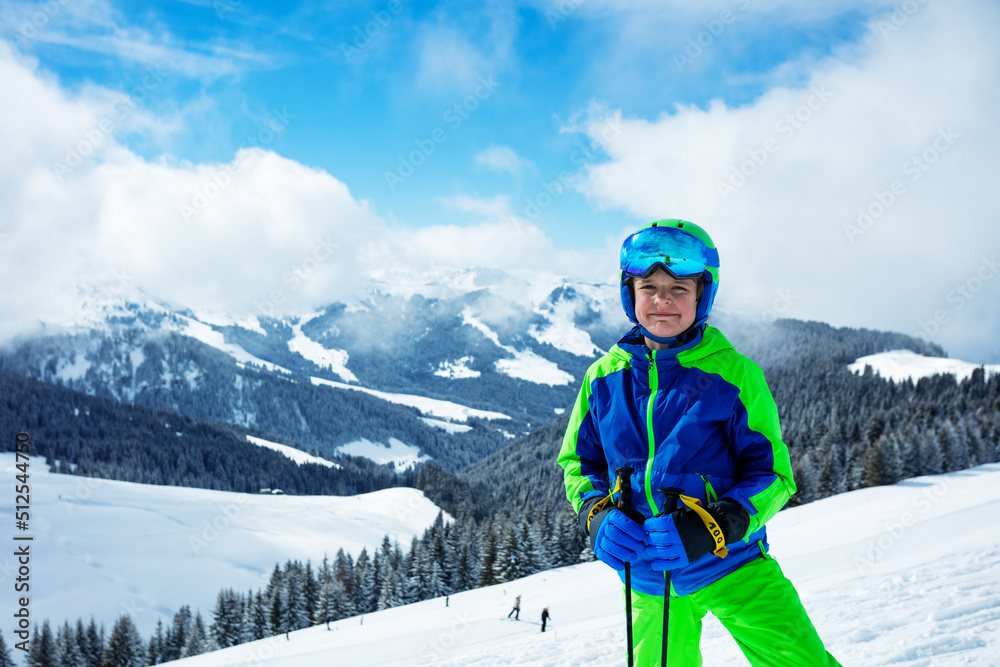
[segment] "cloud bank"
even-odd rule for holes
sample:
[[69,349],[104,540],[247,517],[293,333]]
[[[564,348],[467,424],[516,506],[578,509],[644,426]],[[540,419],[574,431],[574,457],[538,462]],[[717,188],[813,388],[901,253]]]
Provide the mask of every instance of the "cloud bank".
[[[984,362],[1000,359],[1000,277],[996,259],[1000,253],[1000,204],[991,185],[1000,145],[995,119],[1000,116],[1000,47],[994,38],[1000,28],[1000,8],[994,3],[971,0],[947,4],[911,1],[873,19],[863,40],[819,63],[787,64],[785,74],[799,66],[800,87],[776,86],[747,106],[731,107],[718,100],[704,108],[680,106],[654,119],[627,117],[617,110],[591,114],[587,132],[609,159],[589,166],[579,188],[598,208],[623,210],[640,219],[683,217],[706,226],[719,245],[723,264],[720,305],[741,309],[756,317],[786,316],[921,335],[945,346],[953,354]],[[598,140],[610,117],[624,128],[610,143]]]

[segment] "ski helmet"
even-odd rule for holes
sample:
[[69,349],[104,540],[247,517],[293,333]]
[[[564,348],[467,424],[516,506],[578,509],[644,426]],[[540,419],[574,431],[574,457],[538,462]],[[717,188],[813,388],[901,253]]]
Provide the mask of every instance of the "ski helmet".
[[[705,323],[711,311],[718,288],[720,262],[718,252],[711,238],[705,230],[692,222],[676,219],[664,219],[647,224],[628,237],[622,245],[620,259],[620,288],[622,305],[630,321],[639,326],[642,335],[656,342],[669,345],[689,338],[689,332],[695,331]],[[633,294],[631,288],[632,278],[648,276],[657,268],[662,268],[674,278],[701,278],[703,282],[703,291],[698,303],[694,322],[688,330],[676,336],[665,338],[653,335],[640,325],[635,314]]]

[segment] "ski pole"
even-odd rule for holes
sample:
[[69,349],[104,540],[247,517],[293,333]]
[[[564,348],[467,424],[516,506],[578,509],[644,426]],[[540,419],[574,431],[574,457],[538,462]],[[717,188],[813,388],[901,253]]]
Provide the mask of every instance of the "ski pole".
[[[626,593],[625,597],[627,644],[627,665],[632,667],[634,663],[633,650],[632,614],[631,595],[631,580],[630,563],[625,562],[625,583]],[[616,470],[618,480],[619,494],[617,508],[627,512],[631,507],[631,476],[633,469],[629,467],[623,467]]]
[[[667,663],[668,639],[669,617],[669,604],[671,584],[671,570],[664,571],[664,591],[662,633],[661,660],[661,667],[666,667]],[[665,498],[663,507],[661,511],[657,516],[663,516],[671,514],[676,510],[678,498],[685,490],[671,486],[666,488],[657,488],[659,492],[664,494]]]

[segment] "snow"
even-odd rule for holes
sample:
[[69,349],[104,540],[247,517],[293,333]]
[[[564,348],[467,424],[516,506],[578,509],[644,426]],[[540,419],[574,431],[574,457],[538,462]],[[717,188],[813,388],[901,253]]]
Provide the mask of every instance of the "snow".
[[[32,457],[29,466],[31,492],[30,531],[21,535],[31,535],[30,585],[32,622],[89,619],[92,614],[109,629],[122,613],[129,613],[147,640],[160,618],[168,625],[181,605],[189,604],[209,622],[219,589],[231,587],[243,592],[265,586],[276,563],[310,559],[315,567],[327,553],[332,559],[339,547],[356,557],[363,548],[376,549],[386,534],[404,547],[433,523],[439,509],[414,488],[394,488],[351,497],[246,494],[121,482],[49,473],[42,457]],[[0,581],[7,592],[0,597],[0,616],[10,620],[15,602],[11,575],[18,570],[12,547],[0,556]],[[0,452],[0,469],[5,480],[15,480],[15,454]],[[0,504],[0,522],[14,527],[13,505]],[[2,627],[8,647],[12,644],[9,624]]]
[[296,324],[292,328],[294,335],[288,342],[288,348],[313,363],[320,368],[327,368],[347,382],[358,382],[358,378],[346,367],[349,357],[348,353],[344,350],[324,348],[320,343],[308,338],[302,331],[302,326],[311,319],[318,315],[318,313],[303,318]]
[[467,425],[438,420],[430,418],[421,418],[421,421],[430,426],[442,429],[451,434],[461,433],[471,431],[472,427]]
[[573,376],[562,370],[554,363],[538,355],[530,350],[518,350],[500,343],[498,335],[474,316],[471,308],[466,307],[462,313],[463,323],[473,327],[479,331],[497,346],[513,356],[513,359],[500,359],[495,364],[495,368],[499,373],[538,384],[546,384],[551,386],[569,384],[575,381]]
[[528,333],[541,343],[551,345],[557,349],[565,351],[578,356],[593,357],[600,355],[602,351],[592,342],[589,333],[576,327],[574,320],[576,305],[573,301],[561,300],[555,304],[543,309],[537,309],[536,312],[549,320],[548,325],[542,330],[534,326],[530,327]]
[[511,419],[508,415],[500,413],[475,409],[452,402],[415,395],[384,392],[363,387],[328,380],[321,378],[311,377],[312,384],[330,386],[336,388],[360,391],[387,401],[415,408],[424,414],[454,421],[466,421],[469,417],[486,420]]
[[340,468],[337,464],[322,458],[311,455],[303,451],[290,446],[247,435],[247,440],[253,444],[274,450],[282,454],[299,465],[309,463],[316,464],[331,468]]
[[[931,667],[954,665],[996,667],[1000,644],[1000,464],[989,464],[965,471],[904,481],[892,486],[852,492],[783,511],[769,523],[771,551],[795,586],[829,650],[845,665]],[[332,663],[356,665],[525,666],[580,665],[602,666],[623,663],[625,635],[620,584],[614,571],[600,563],[587,563],[544,572],[512,582],[452,595],[447,606],[441,598],[365,615],[321,626],[247,644],[177,662],[178,667],[225,667],[252,664],[262,667],[324,667]],[[749,664],[719,622],[710,615],[705,618],[702,646],[706,667]],[[506,620],[514,595],[522,595],[522,621]],[[544,605],[553,616],[549,630],[541,635],[537,620]]]
[[467,367],[474,359],[470,356],[465,356],[453,361],[444,361],[439,364],[438,368],[434,371],[434,375],[451,379],[477,378],[481,376],[481,372]]
[[847,367],[854,373],[863,373],[866,365],[870,365],[874,372],[886,379],[891,379],[897,382],[904,381],[908,378],[915,382],[921,378],[939,374],[954,374],[958,381],[968,378],[976,368],[984,368],[987,375],[1000,372],[1000,364],[983,365],[955,359],[923,356],[909,350],[894,350],[861,357]]
[[357,441],[340,446],[335,450],[337,453],[368,458],[378,464],[393,463],[398,471],[402,471],[412,467],[417,464],[431,459],[426,455],[421,455],[419,448],[405,443],[395,438],[390,438],[388,445],[372,442],[363,438]]
[[69,363],[67,359],[60,359],[55,376],[63,383],[70,381],[83,379],[92,364],[83,354],[77,352],[73,354],[73,362]]
[[183,335],[191,337],[228,354],[241,364],[254,364],[271,371],[279,371],[286,374],[292,374],[289,370],[272,363],[263,360],[251,354],[238,345],[225,342],[223,334],[203,322],[181,315],[174,315],[183,322],[183,327],[165,319],[162,329],[167,330],[173,330]]

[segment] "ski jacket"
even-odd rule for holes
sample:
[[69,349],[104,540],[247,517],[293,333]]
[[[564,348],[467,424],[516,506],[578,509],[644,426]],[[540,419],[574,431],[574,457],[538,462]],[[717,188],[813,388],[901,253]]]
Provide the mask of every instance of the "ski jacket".
[[[629,480],[635,510],[649,519],[663,508],[664,496],[658,488],[677,487],[706,505],[723,497],[740,503],[751,518],[745,536],[727,545],[729,552],[725,558],[710,553],[671,573],[672,590],[674,595],[685,595],[706,586],[768,551],[764,523],[777,513],[795,491],[787,447],[782,442],[776,406],[759,367],[733,347],[719,330],[708,326],[694,341],[673,350],[649,350],[636,327],[588,369],[572,413],[557,461],[563,469],[567,496],[577,513],[589,499],[607,496],[615,483],[615,471],[623,466],[635,469]],[[651,570],[649,557],[643,552],[631,568],[632,588],[649,595],[663,595],[663,572]]]

